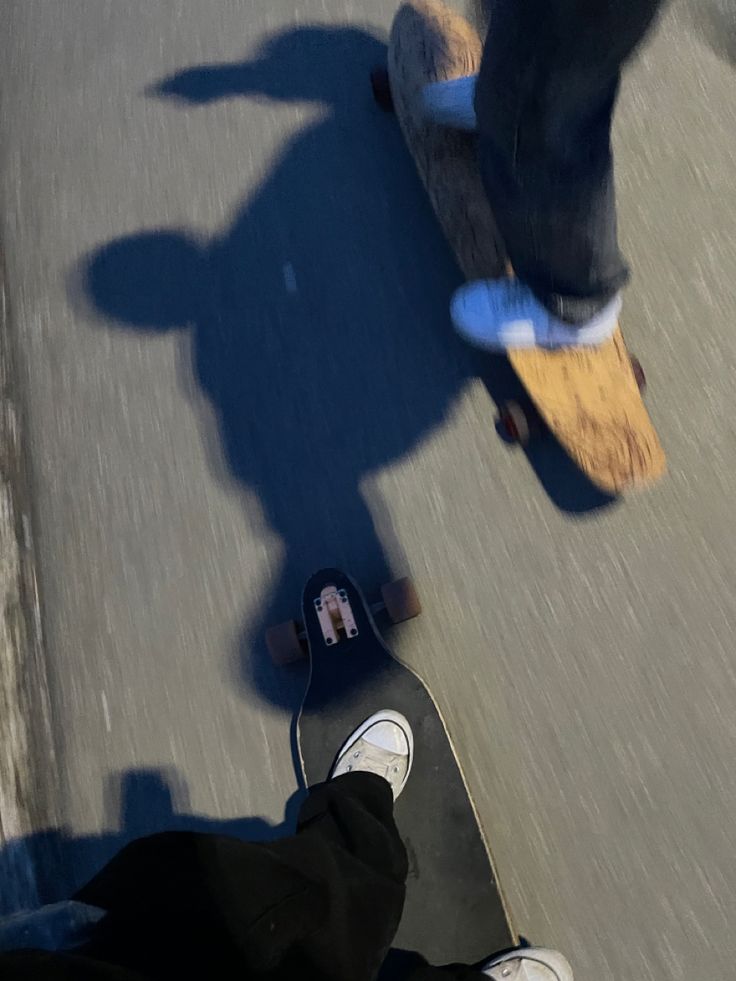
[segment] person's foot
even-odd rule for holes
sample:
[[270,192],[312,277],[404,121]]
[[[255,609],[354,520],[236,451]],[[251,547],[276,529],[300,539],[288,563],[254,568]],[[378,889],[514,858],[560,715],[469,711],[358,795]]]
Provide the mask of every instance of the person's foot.
[[330,775],[330,779],[355,771],[372,772],[388,780],[395,800],[404,788],[413,762],[413,735],[410,725],[404,716],[392,710],[383,710],[374,714],[353,732],[341,749]]
[[422,95],[422,109],[426,119],[439,125],[471,132],[475,132],[477,125],[474,102],[477,74],[444,81],[430,83],[423,88]]
[[572,326],[557,319],[538,301],[530,289],[515,278],[502,278],[497,280],[481,280],[468,283],[456,291],[451,301],[450,314],[456,330],[470,343],[485,350],[502,351],[512,348],[528,348],[537,346],[549,348],[594,346],[602,343],[612,335],[616,327],[621,306],[621,297],[618,293],[593,319],[579,326]]
[[573,974],[571,966],[565,957],[557,951],[545,948],[527,947],[511,951],[493,958],[481,967],[481,972],[494,981],[573,981]]

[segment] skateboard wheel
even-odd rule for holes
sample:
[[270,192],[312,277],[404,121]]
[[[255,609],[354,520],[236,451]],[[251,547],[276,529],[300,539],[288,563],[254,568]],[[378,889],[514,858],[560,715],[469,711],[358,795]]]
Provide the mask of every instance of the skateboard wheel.
[[391,622],[395,624],[417,617],[421,612],[421,604],[414,583],[408,576],[386,584],[381,587],[381,594],[384,608]]
[[532,432],[531,421],[527,412],[521,404],[515,401],[508,401],[500,409],[500,420],[506,434],[512,441],[524,446],[529,444]]
[[266,632],[266,644],[272,661],[278,666],[282,666],[294,663],[304,657],[305,653],[299,637],[298,625],[293,619],[271,627]]
[[383,67],[372,70],[370,78],[374,100],[381,109],[386,112],[394,112],[394,107],[389,76],[387,69]]
[[641,394],[646,390],[646,376],[640,360],[635,355],[630,355],[630,362],[636,383]]

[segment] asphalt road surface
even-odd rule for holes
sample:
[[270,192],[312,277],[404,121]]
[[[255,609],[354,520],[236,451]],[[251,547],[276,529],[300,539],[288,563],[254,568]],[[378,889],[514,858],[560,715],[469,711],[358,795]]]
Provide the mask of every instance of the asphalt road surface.
[[56,754],[53,765],[31,759],[40,851],[52,844],[39,888],[45,898],[80,881],[127,836],[174,825],[229,828],[267,837],[292,816],[291,719],[305,676],[271,668],[262,645],[265,625],[294,615],[303,579],[318,565],[343,564],[368,586],[410,570],[424,599],[425,614],[392,635],[396,652],[420,670],[447,714],[521,933],[567,952],[581,980],[733,977],[736,905],[735,428],[736,316],[736,51],[728,48],[736,19],[724,2],[676,3],[626,80],[616,127],[621,233],[634,270],[623,325],[649,373],[649,405],[671,463],[668,478],[651,492],[610,505],[585,489],[551,449],[528,457],[501,442],[493,424],[499,372],[452,337],[445,309],[458,276],[392,120],[373,107],[366,76],[382,55],[395,4],[386,0],[207,0],[6,0],[0,51],[0,219],[28,457],[51,715],[32,720]]

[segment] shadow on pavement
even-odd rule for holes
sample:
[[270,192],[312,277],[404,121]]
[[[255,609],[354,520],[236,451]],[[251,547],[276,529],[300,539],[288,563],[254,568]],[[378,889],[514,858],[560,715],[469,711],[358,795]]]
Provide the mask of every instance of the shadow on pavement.
[[[373,106],[368,80],[371,67],[385,60],[385,44],[361,29],[313,27],[295,29],[269,39],[250,63],[193,67],[160,82],[148,94],[194,110],[218,100],[240,97],[304,103],[320,108],[286,145],[262,184],[241,204],[228,226],[207,242],[184,227],[144,231],[109,242],[84,260],[82,275],[85,296],[105,320],[151,335],[172,330],[186,332],[183,385],[193,374],[216,412],[217,430],[206,435],[214,471],[223,482],[235,481],[257,494],[265,520],[285,545],[281,576],[259,621],[244,634],[235,669],[238,683],[272,702],[294,707],[294,684],[265,657],[262,640],[264,627],[296,615],[304,581],[318,566],[346,567],[368,588],[408,571],[381,500],[365,500],[365,479],[409,454],[440,425],[469,380],[479,374],[479,359],[453,335],[447,319],[448,299],[460,279],[395,123]],[[560,457],[529,457],[547,491],[560,507],[576,514],[602,505],[570,480]],[[495,399],[505,383],[504,359],[482,359],[486,385]],[[493,461],[488,459],[488,495],[494,494]]]
[[271,825],[265,819],[250,817],[228,820],[217,820],[190,813],[186,786],[176,772],[157,769],[138,769],[111,778],[106,793],[106,809],[109,823],[118,828],[98,835],[74,836],[62,828],[42,831],[23,839],[9,842],[0,849],[0,880],[5,886],[0,892],[0,917],[17,911],[17,899],[10,887],[21,852],[24,862],[30,860],[36,876],[38,893],[34,904],[41,905],[66,900],[84,884],[125,845],[137,838],[164,831],[197,831],[230,836],[250,841],[269,841],[293,833],[303,792],[296,792],[286,804],[284,820],[279,825]]

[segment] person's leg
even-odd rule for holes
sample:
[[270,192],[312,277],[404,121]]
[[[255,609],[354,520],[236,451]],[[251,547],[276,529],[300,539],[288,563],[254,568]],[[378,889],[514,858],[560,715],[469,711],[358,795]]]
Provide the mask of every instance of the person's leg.
[[404,848],[393,821],[393,795],[401,792],[411,765],[412,745],[409,724],[395,713],[378,713],[369,725],[360,728],[341,750],[332,780],[312,789],[301,810],[296,836],[271,843],[251,844],[227,837],[189,833],[166,833],[139,840],[128,846],[74,898],[109,911],[86,950],[89,956],[157,975],[183,970],[228,978],[231,972],[245,974],[367,981],[374,976],[392,940],[402,912],[407,864]]
[[[619,294],[629,275],[618,246],[610,130],[622,66],[644,36],[664,0],[629,0],[623,4],[604,0],[495,0],[474,97],[482,178],[517,280],[464,286],[453,301],[453,320],[468,339],[488,348],[534,344],[599,343],[614,329],[620,306]],[[428,111],[441,121],[450,122],[450,112],[439,88],[429,101]],[[467,129],[469,108],[457,102],[457,124]],[[453,92],[460,101],[472,87],[457,85]]]
[[663,0],[628,0],[622,3],[600,0],[499,0],[494,6],[475,96],[483,179],[515,273],[556,317],[573,324],[586,322],[604,307],[625,283],[628,274],[618,247],[610,131],[622,66],[646,32]]

